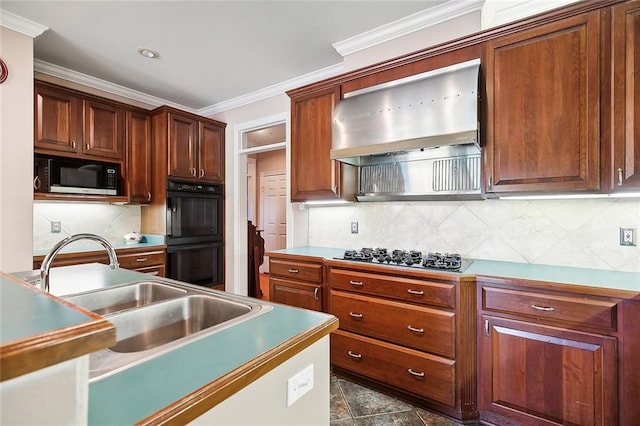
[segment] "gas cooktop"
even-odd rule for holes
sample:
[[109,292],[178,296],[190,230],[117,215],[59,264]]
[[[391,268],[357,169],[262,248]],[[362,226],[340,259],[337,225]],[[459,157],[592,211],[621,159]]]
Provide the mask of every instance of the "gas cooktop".
[[459,254],[432,252],[423,255],[422,251],[395,249],[390,251],[385,248],[363,248],[359,250],[346,250],[343,256],[334,258],[341,260],[365,262],[375,264],[407,267],[463,273],[473,261],[462,258]]

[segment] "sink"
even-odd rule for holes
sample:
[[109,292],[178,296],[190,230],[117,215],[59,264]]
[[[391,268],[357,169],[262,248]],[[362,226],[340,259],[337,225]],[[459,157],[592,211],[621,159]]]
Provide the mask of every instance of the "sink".
[[201,287],[166,279],[159,279],[155,281],[143,281],[65,296],[65,300],[101,315],[116,326],[116,345],[90,354],[89,359],[89,381],[92,382],[128,368],[255,317],[271,310],[272,306],[253,299],[242,298]]
[[132,310],[110,317],[109,320],[116,326],[117,344],[109,348],[112,352],[125,353],[138,352],[154,348],[183,338],[244,315],[251,311],[251,306],[215,297],[200,295],[192,295],[145,307]]
[[178,297],[186,295],[186,290],[151,281],[153,282],[141,282],[129,285],[114,287],[66,297],[68,301],[95,313],[102,315],[138,307],[159,301]]

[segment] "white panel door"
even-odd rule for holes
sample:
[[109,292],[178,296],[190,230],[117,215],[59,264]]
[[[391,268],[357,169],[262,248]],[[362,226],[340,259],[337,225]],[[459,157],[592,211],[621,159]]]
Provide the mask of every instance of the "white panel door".
[[[286,247],[286,173],[279,173],[277,174],[270,174],[261,176],[261,204],[260,208],[262,220],[263,237],[265,241],[265,251],[278,250]],[[260,268],[260,272],[268,273],[268,257],[265,257],[265,261]]]

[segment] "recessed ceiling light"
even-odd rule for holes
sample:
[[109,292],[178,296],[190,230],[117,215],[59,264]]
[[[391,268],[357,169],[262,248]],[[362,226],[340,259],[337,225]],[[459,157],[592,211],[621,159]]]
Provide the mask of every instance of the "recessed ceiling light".
[[154,58],[158,58],[160,54],[156,51],[150,49],[144,48],[139,48],[137,51],[139,54],[147,58],[153,59]]

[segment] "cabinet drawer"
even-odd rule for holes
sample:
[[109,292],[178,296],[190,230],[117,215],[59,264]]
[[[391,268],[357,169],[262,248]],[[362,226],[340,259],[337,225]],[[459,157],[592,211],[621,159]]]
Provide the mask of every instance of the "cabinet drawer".
[[121,268],[130,269],[137,269],[155,265],[160,265],[165,263],[165,255],[164,251],[158,251],[154,252],[148,252],[118,255],[118,260]]
[[531,292],[491,287],[483,287],[482,292],[483,310],[503,312],[511,314],[572,323],[607,329],[616,329],[616,303],[608,301],[567,296]]
[[331,291],[331,313],[338,317],[341,329],[350,331],[381,339],[420,350],[428,351],[451,358],[455,357],[455,313],[437,310],[429,308],[336,291]]
[[416,351],[373,339],[338,330],[331,334],[331,364],[343,368],[432,400],[451,406],[455,406],[455,361]]
[[285,278],[301,280],[319,283],[323,281],[322,271],[323,265],[319,263],[298,262],[286,260],[270,259],[270,267],[269,271],[272,276],[277,276]]
[[449,308],[455,308],[455,285],[430,281],[399,277],[392,277],[355,271],[336,269],[330,269],[330,282],[331,288],[341,289],[363,293],[388,297],[413,302],[426,303]]
[[281,279],[270,277],[269,283],[270,287],[269,292],[270,301],[312,310],[322,311],[322,285],[313,284]]

